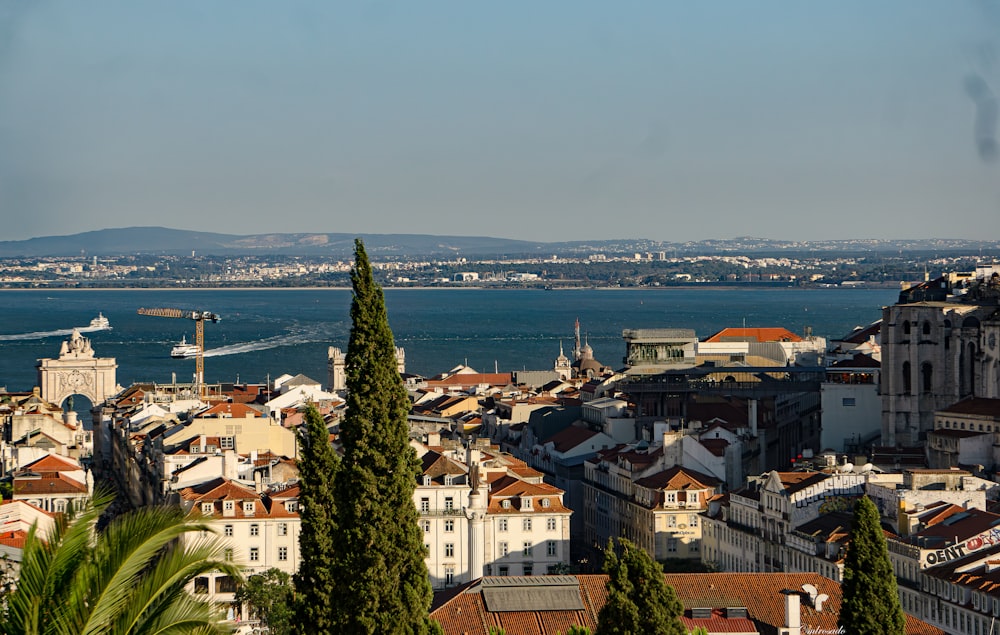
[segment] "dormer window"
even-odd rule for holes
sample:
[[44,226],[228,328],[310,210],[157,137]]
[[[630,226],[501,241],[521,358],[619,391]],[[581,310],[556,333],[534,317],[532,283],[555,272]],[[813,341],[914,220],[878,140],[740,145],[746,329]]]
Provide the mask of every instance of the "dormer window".
[[202,503],[201,508],[202,514],[207,515],[212,515],[214,506],[213,503]]
[[296,500],[285,501],[285,507],[286,511],[291,512],[298,512],[298,504]]
[[505,509],[510,509],[511,507],[511,501],[508,499],[504,499],[501,504],[502,508]]
[[532,509],[532,499],[530,498],[523,498],[522,501],[522,509],[524,509],[528,510]]
[[244,514],[249,515],[253,515],[255,511],[255,503],[252,501],[247,501],[243,503],[243,510]]
[[444,477],[444,484],[447,485],[452,485],[453,483],[453,476],[447,473]]
[[423,474],[423,485],[426,486],[430,486],[432,481],[430,476],[425,474],[424,476]]
[[541,500],[541,504],[543,508],[549,508],[550,506],[550,500],[547,498],[545,498]]

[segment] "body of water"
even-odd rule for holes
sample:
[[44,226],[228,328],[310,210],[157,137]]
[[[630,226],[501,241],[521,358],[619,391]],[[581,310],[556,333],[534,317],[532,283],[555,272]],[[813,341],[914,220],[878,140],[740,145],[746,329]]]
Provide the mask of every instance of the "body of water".
[[[580,319],[581,331],[601,363],[620,368],[624,353],[623,328],[690,328],[702,339],[725,327],[784,327],[801,335],[808,326],[814,334],[831,340],[880,318],[882,306],[895,302],[898,292],[888,289],[673,289],[494,290],[474,289],[388,289],[385,293],[390,323],[398,346],[405,347],[407,372],[430,376],[464,363],[482,372],[551,369],[561,341],[568,356],[573,346],[574,320]],[[0,385],[10,390],[28,390],[36,383],[36,360],[58,357],[61,342],[74,327],[86,327],[99,312],[109,318],[112,330],[85,333],[99,357],[117,358],[119,383],[192,381],[195,359],[171,359],[170,348],[184,336],[194,341],[194,321],[137,315],[138,307],[162,307],[211,311],[223,317],[219,323],[205,323],[205,373],[207,382],[262,382],[285,373],[302,373],[326,384],[326,356],[329,345],[346,349],[349,336],[351,291],[340,289],[248,289],[244,290],[156,290],[0,291]]]

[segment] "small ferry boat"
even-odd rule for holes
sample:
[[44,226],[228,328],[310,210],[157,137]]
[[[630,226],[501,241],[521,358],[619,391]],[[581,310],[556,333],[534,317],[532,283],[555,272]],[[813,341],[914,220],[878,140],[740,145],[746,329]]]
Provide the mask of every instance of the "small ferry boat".
[[186,337],[182,336],[182,340],[173,347],[171,351],[171,357],[176,358],[184,358],[196,356],[199,352],[199,347],[195,344],[186,343]]
[[109,330],[112,328],[109,321],[107,317],[103,316],[103,315],[100,311],[99,314],[96,318],[93,318],[90,322],[89,328],[95,330]]

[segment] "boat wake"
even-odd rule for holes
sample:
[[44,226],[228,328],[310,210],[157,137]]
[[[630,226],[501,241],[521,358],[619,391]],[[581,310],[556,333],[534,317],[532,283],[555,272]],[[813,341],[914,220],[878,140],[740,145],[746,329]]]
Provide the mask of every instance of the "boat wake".
[[60,337],[72,335],[74,330],[83,333],[88,333],[107,330],[111,330],[109,326],[92,326],[78,327],[74,328],[32,332],[17,334],[0,334],[0,341],[17,341],[43,339],[50,337]]
[[281,347],[328,341],[326,334],[318,332],[306,332],[281,335],[250,342],[232,344],[205,350],[203,357],[214,357],[240,354],[276,348]]

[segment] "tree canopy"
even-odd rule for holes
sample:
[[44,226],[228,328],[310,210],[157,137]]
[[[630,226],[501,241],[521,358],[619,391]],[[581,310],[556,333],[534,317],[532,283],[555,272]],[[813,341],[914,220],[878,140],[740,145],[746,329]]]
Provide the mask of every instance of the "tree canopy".
[[683,612],[683,606],[672,587],[666,583],[660,565],[642,549],[625,539],[619,539],[618,544],[621,553],[616,553],[614,542],[609,541],[605,554],[604,572],[610,576],[607,583],[608,597],[598,616],[597,635],[685,635],[686,629],[679,618]]
[[899,599],[896,578],[889,558],[885,536],[879,522],[879,513],[874,503],[865,495],[855,502],[853,524],[844,564],[844,577],[842,585],[843,598],[838,623],[848,633],[860,635],[903,635],[905,631],[905,617]]
[[[425,552],[413,495],[420,469],[415,450],[409,445],[407,417],[411,406],[396,365],[396,349],[388,320],[382,289],[375,283],[363,242],[355,241],[355,264],[351,273],[353,293],[351,311],[352,326],[345,361],[347,396],[346,412],[339,429],[343,455],[337,468],[308,466],[314,454],[304,452],[300,463],[306,470],[335,472],[329,504],[332,545],[323,545],[310,554],[305,553],[297,584],[322,584],[326,588],[307,603],[325,601],[331,612],[315,607],[303,623],[303,629],[312,632],[337,632],[386,635],[433,632],[436,625],[427,619],[432,593],[424,560]],[[309,432],[310,443],[319,445],[318,432]],[[312,488],[303,476],[303,493]],[[311,505],[323,504],[306,500],[306,515]],[[320,565],[307,564],[307,559],[319,559]],[[331,624],[308,621],[328,618]],[[310,570],[308,582],[303,572]]]
[[298,462],[300,483],[299,510],[301,525],[299,537],[300,566],[295,576],[297,625],[303,633],[330,632],[335,628],[338,602],[336,592],[338,588],[335,564],[338,557],[338,547],[334,484],[339,464],[339,458],[330,443],[328,430],[322,415],[310,404],[305,411],[305,424],[299,432],[300,455]]

